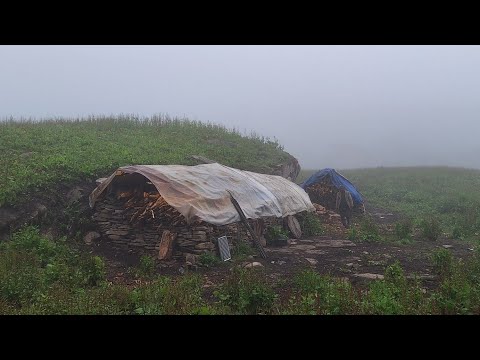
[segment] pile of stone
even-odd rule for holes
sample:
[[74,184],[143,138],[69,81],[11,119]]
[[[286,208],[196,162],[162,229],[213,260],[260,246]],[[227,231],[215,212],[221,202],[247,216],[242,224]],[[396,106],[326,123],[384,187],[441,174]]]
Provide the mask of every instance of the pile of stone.
[[347,231],[344,227],[341,221],[340,215],[333,211],[328,209],[321,205],[316,203],[312,203],[316,209],[315,213],[320,219],[325,229],[327,234],[339,237],[344,237],[347,235]]
[[[125,191],[109,191],[103,198],[96,202],[94,210],[93,220],[97,222],[100,233],[111,241],[112,246],[122,251],[154,255],[158,255],[163,232],[168,231],[176,235],[173,244],[173,258],[184,258],[187,254],[198,255],[206,253],[217,253],[216,240],[222,236],[226,236],[231,246],[235,240],[252,241],[250,234],[241,223],[235,223],[223,226],[216,226],[199,220],[191,224],[187,224],[184,217],[175,209],[168,204],[156,190],[140,191],[136,189]],[[282,223],[282,219],[270,218],[262,218],[262,233],[257,235],[262,236],[268,226]],[[257,220],[249,220],[251,227],[256,229]]]

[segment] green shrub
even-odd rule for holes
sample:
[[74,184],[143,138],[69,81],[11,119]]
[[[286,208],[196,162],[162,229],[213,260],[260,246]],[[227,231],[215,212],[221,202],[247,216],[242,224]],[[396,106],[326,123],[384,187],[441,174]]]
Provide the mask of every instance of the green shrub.
[[357,302],[355,298],[355,293],[349,282],[342,279],[334,278],[327,276],[323,276],[310,269],[301,272],[295,275],[293,281],[293,285],[294,295],[289,299],[289,303],[285,312],[287,314],[350,314],[357,312]]
[[394,230],[395,236],[396,236],[398,240],[411,239],[411,237],[413,230],[413,221],[409,218],[396,222]]
[[431,260],[434,268],[434,270],[437,274],[445,276],[452,272],[453,260],[452,254],[449,250],[441,248],[436,250],[432,252],[431,256]]
[[205,310],[206,305],[202,297],[202,285],[200,276],[196,274],[190,274],[177,278],[175,282],[172,278],[160,277],[152,283],[142,286],[133,290],[131,294],[131,300],[134,305],[134,314],[169,314],[173,315],[178,314],[198,314]]
[[409,284],[398,261],[386,268],[384,280],[377,280],[371,283],[367,293],[362,299],[362,311],[368,314],[396,315],[401,314],[419,314],[428,312],[428,302],[423,293],[419,282],[415,281],[413,284]]
[[358,238],[362,241],[367,242],[373,242],[380,241],[383,239],[380,235],[378,227],[372,218],[368,216],[366,216],[360,222]]
[[421,221],[419,225],[420,227],[422,237],[429,240],[434,241],[438,239],[442,232],[442,229],[440,223],[438,219],[434,217],[427,217]]
[[234,268],[231,275],[225,281],[215,293],[220,302],[220,304],[227,307],[232,311],[239,314],[268,314],[272,312],[274,303],[276,296],[274,291],[267,283],[266,278],[264,273],[255,269],[250,269]]
[[101,284],[105,279],[106,275],[105,268],[105,263],[101,258],[97,256],[92,256],[94,257],[89,257],[83,260],[81,264],[80,264],[82,272],[84,276],[84,283],[88,286],[97,286]]
[[282,226],[278,225],[273,225],[266,228],[266,240],[270,242],[281,241],[285,241],[289,239],[289,237],[288,232],[283,229]]
[[199,256],[199,263],[204,266],[208,267],[210,266],[214,266],[220,263],[221,263],[221,259],[213,253],[209,253],[211,252],[207,253],[204,253]]
[[303,235],[308,236],[323,235],[325,232],[325,230],[320,219],[313,213],[311,213],[307,212],[300,217],[300,221],[299,221]]
[[246,258],[251,255],[254,255],[256,252],[254,248],[246,241],[241,240],[234,243],[233,249],[232,253],[233,257],[239,260]]
[[140,257],[140,260],[138,270],[138,272],[140,276],[149,277],[153,276],[155,273],[156,268],[155,265],[155,260],[152,256],[144,255]]
[[351,241],[355,241],[358,240],[358,230],[354,227],[353,226],[349,228],[347,232],[347,239]]

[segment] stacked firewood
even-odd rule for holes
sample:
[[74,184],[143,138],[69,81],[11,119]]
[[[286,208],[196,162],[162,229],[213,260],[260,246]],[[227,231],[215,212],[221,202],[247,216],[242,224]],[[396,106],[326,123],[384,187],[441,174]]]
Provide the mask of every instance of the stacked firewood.
[[[120,192],[117,193],[117,199],[119,200],[123,199],[124,203],[124,207],[128,216],[129,223],[135,226],[155,223],[170,227],[185,226],[186,222],[184,216],[174,208],[168,204],[165,200],[157,191],[143,192],[141,193],[132,191]],[[190,225],[197,225],[201,221],[197,221]]]
[[332,186],[322,182],[309,186],[305,189],[310,198],[312,203],[316,203],[320,204],[330,210],[335,210],[336,202],[336,198],[337,192],[336,188]]

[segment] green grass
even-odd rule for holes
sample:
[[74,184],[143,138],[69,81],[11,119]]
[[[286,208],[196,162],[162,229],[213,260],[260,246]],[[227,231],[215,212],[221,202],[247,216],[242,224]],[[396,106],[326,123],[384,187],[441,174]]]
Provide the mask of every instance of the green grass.
[[[396,168],[380,168],[345,170],[339,170],[340,173],[348,178],[364,196],[370,206],[382,208],[399,213],[412,218],[417,226],[425,219],[433,217],[439,220],[444,230],[452,234],[455,230],[456,237],[478,237],[475,233],[480,234],[480,180],[480,171],[468,169],[443,167],[400,167]],[[297,184],[309,177],[315,171],[309,170],[302,170],[297,179]]]
[[140,119],[133,116],[119,116],[117,117],[93,117],[86,119],[64,119],[33,122],[4,121],[0,123],[0,206],[13,203],[27,197],[34,192],[53,187],[58,182],[66,183],[84,180],[93,181],[97,178],[108,175],[120,166],[135,164],[177,164],[194,165],[194,161],[189,159],[189,155],[201,155],[233,167],[261,172],[267,172],[287,159],[288,155],[277,142],[253,133],[243,137],[238,131],[213,124],[158,116]]
[[[398,262],[386,267],[384,280],[373,281],[364,289],[356,288],[349,282],[342,279],[320,274],[310,269],[301,271],[291,278],[271,281],[264,270],[235,268],[226,274],[225,279],[214,288],[213,297],[204,290],[201,274],[187,273],[182,276],[170,277],[148,274],[139,285],[129,286],[112,284],[106,281],[105,265],[100,258],[82,253],[67,245],[65,238],[52,240],[45,237],[34,227],[26,227],[14,234],[11,241],[0,243],[0,314],[244,314],[475,314],[480,315],[480,246],[476,246],[472,256],[464,260],[453,258],[448,250],[442,249],[432,252],[430,260],[439,278],[439,286],[428,293],[423,289],[420,281],[408,279]],[[289,291],[282,296],[276,291],[280,288]]]

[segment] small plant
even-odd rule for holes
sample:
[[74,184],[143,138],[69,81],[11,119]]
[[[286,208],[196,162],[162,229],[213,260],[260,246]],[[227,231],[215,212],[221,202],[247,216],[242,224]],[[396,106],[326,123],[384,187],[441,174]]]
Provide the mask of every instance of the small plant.
[[207,253],[204,253],[199,256],[198,260],[200,264],[207,267],[212,266],[214,266],[220,263],[221,262],[219,258],[213,253],[209,253],[211,252]]
[[370,242],[381,241],[382,239],[379,233],[379,230],[373,219],[370,217],[364,217],[360,224],[359,231],[359,236],[358,236],[360,240],[366,242]]
[[439,220],[434,217],[427,217],[420,222],[420,228],[422,236],[427,239],[433,241],[437,240],[438,238],[441,234],[442,233],[442,229]]
[[359,240],[358,239],[358,232],[356,228],[352,226],[348,231],[347,234],[347,239],[351,241]]
[[101,258],[97,256],[89,257],[83,264],[83,269],[85,273],[85,277],[84,280],[87,286],[98,286],[101,282],[105,280],[106,273],[105,272],[105,263]]
[[215,294],[222,305],[226,306],[236,313],[243,314],[267,314],[272,312],[276,295],[272,288],[267,284],[265,274],[257,270],[251,269],[234,268],[232,274],[227,278],[225,282]]
[[395,225],[394,232],[398,240],[410,239],[412,234],[413,228],[413,221],[409,218],[408,218],[397,222]]
[[254,249],[248,242],[241,240],[239,241],[234,243],[233,252],[233,256],[238,260],[242,259],[255,254],[255,250]]
[[271,244],[273,244],[279,242],[286,242],[289,238],[288,233],[279,225],[272,225],[267,228],[266,235],[266,240]]
[[155,271],[155,259],[150,256],[144,255],[140,258],[139,267],[139,273],[141,276],[150,277],[154,275]]
[[434,251],[431,256],[431,260],[433,264],[434,269],[436,273],[443,276],[448,274],[452,272],[453,258],[451,253],[449,250],[441,248]]
[[300,219],[300,223],[302,232],[305,236],[309,236],[322,235],[325,233],[325,230],[320,219],[312,213],[311,213],[306,212]]

